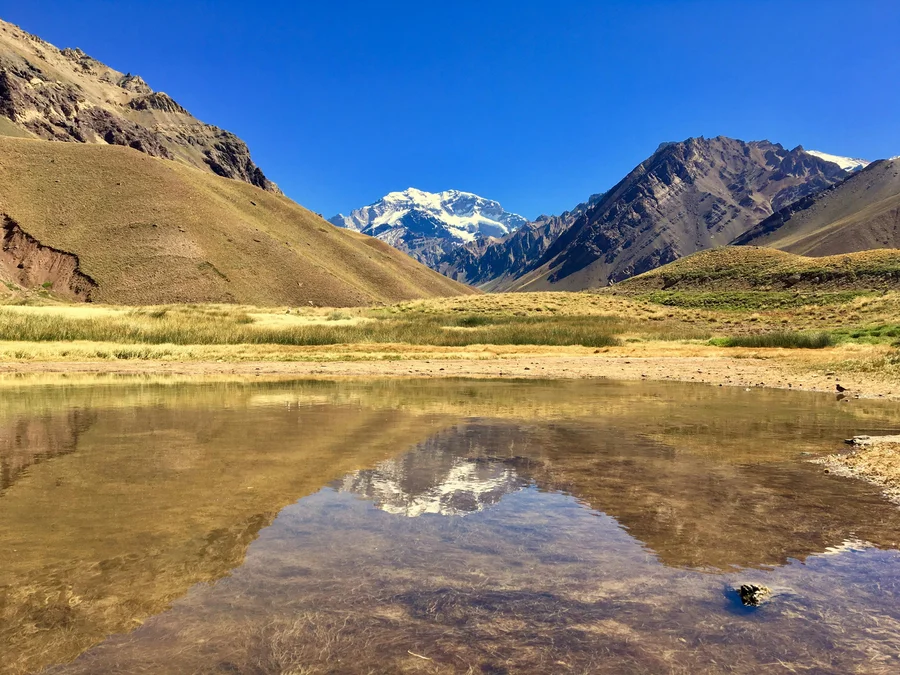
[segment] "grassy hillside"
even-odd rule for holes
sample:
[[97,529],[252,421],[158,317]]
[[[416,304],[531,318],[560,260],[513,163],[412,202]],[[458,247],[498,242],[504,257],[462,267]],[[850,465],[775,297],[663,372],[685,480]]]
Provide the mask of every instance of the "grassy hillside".
[[[472,289],[439,275],[378,240],[335,227],[290,200],[238,181],[223,178],[174,162],[158,159],[125,147],[61,143],[0,137],[0,210],[42,246],[77,255],[79,270],[98,284],[90,299],[98,303],[136,304],[212,302],[289,306],[307,305],[356,306],[418,298],[472,293]],[[34,269],[25,281],[11,273],[9,264],[0,266],[0,274],[11,294],[32,291],[65,296],[65,288],[53,288],[51,270]]]
[[774,249],[739,246],[719,248],[700,252],[620,283],[615,288],[626,291],[670,290],[772,290],[795,289],[846,290],[879,290],[900,288],[900,249],[882,249],[816,258],[800,256]]
[[820,256],[882,248],[900,248],[900,160],[882,160],[873,164],[842,182],[819,193],[803,199],[777,212],[735,240],[734,244],[772,247],[798,254]]

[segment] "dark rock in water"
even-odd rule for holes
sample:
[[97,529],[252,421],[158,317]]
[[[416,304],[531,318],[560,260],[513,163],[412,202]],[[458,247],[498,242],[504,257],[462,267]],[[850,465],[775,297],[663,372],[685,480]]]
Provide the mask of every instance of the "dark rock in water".
[[770,597],[772,592],[768,587],[754,584],[742,584],[738,590],[742,603],[746,606],[758,607]]

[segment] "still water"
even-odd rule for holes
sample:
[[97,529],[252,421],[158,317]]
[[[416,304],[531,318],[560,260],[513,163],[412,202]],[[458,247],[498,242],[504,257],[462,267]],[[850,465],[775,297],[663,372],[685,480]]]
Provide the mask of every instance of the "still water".
[[[900,673],[900,510],[865,483],[828,474],[809,459],[839,449],[848,435],[900,431],[900,405],[798,393],[672,384],[585,382],[172,382],[151,380],[38,382],[26,379],[0,382],[0,672],[5,673],[651,673]],[[745,607],[734,589],[746,583],[766,585],[773,593],[761,607]]]

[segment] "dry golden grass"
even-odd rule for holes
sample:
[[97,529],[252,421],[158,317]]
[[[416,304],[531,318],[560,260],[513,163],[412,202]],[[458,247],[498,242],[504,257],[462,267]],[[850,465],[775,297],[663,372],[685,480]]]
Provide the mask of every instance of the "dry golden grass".
[[[391,376],[454,377],[486,377],[507,376],[553,378],[594,377],[692,380],[741,386],[759,385],[824,390],[833,389],[834,382],[825,375],[834,371],[862,395],[895,397],[900,390],[900,293],[868,294],[791,294],[760,292],[718,295],[710,308],[701,293],[666,296],[667,306],[650,301],[650,295],[623,296],[610,293],[543,293],[480,295],[406,302],[378,308],[267,308],[227,305],[175,305],[133,308],[92,305],[0,306],[0,362],[5,370],[33,371],[93,369],[104,372],[141,372],[160,367],[187,375],[236,374],[257,362],[268,375],[376,377]],[[831,347],[803,349],[804,335],[827,335]]]
[[79,255],[81,270],[99,283],[94,301],[132,305],[183,302],[223,302],[262,305],[300,305],[355,306],[389,303],[411,298],[472,293],[471,289],[433,272],[383,242],[335,227],[290,200],[244,183],[215,176],[176,162],[157,159],[125,147],[46,142],[0,137],[0,192],[3,196],[2,210],[42,244]]

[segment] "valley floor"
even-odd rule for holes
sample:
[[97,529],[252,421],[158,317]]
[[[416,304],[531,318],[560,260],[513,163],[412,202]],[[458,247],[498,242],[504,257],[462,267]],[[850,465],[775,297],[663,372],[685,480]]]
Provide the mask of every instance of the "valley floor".
[[[101,374],[200,377],[249,377],[374,378],[393,377],[410,378],[607,379],[693,382],[746,388],[761,387],[836,393],[837,383],[848,390],[842,398],[849,404],[856,398],[880,398],[900,401],[900,378],[871,366],[884,357],[877,348],[809,350],[739,350],[693,345],[674,345],[670,343],[648,343],[636,347],[608,348],[596,355],[593,349],[520,347],[461,350],[411,349],[391,353],[346,345],[324,348],[295,348],[263,355],[268,360],[206,360],[162,361],[140,359],[47,360],[19,360],[0,363],[0,375],[37,374]],[[216,354],[228,358],[227,349]],[[273,355],[286,360],[270,360]]]
[[599,378],[685,381],[737,387],[766,387],[835,393],[838,386],[846,389],[841,399],[851,405],[856,398],[900,398],[900,292],[847,291],[812,293],[787,292],[599,293],[535,293],[479,295],[420,301],[362,309],[302,308],[267,309],[220,305],[176,305],[157,307],[125,307],[53,304],[0,306],[0,372],[7,378],[26,373],[160,374],[170,376],[363,378],[367,377],[458,378]]

